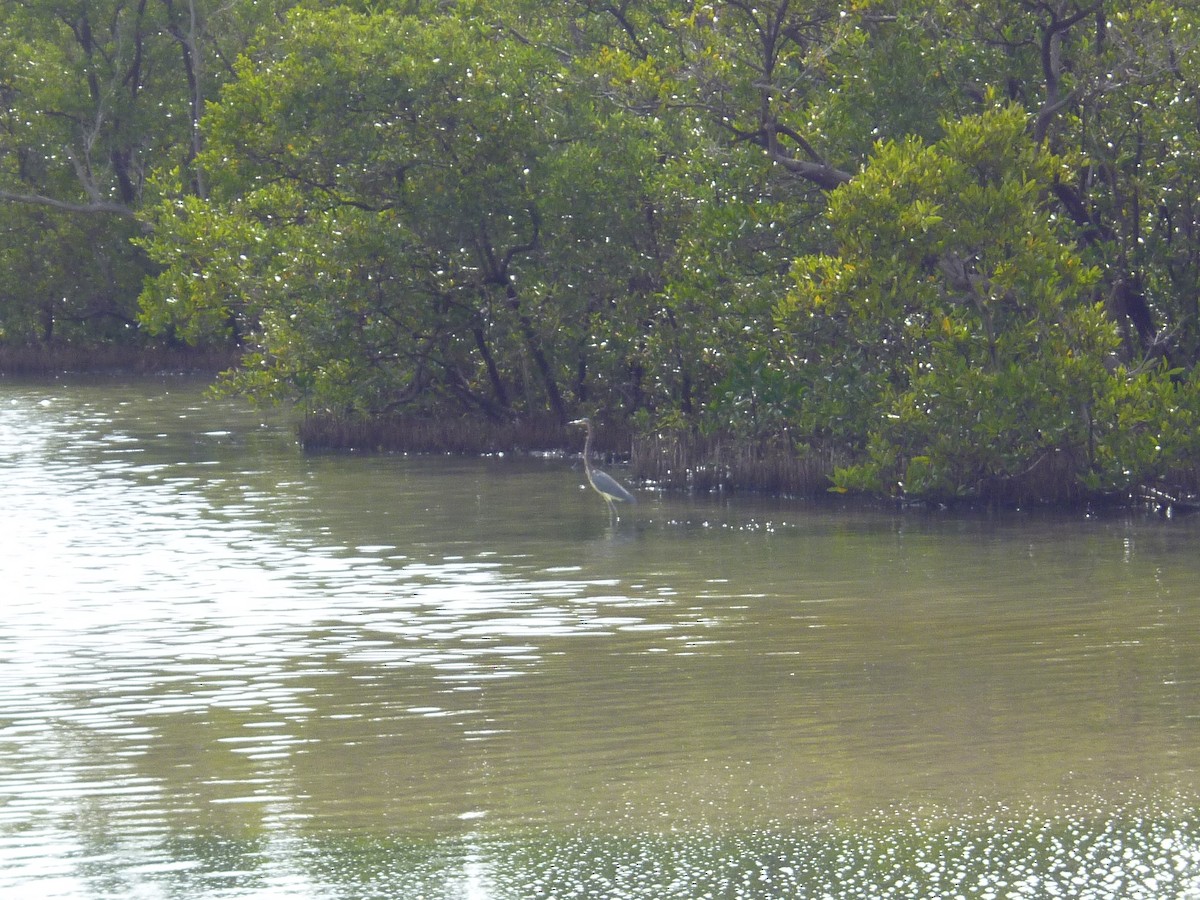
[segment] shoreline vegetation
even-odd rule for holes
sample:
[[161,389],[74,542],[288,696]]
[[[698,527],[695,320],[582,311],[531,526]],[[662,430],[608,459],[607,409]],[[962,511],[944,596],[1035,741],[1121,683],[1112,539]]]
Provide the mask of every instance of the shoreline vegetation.
[[[752,493],[810,499],[846,492],[834,487],[837,469],[852,462],[849,454],[810,448],[792,448],[785,439],[751,440],[732,435],[704,434],[683,427],[642,432],[625,425],[600,428],[594,447],[606,464],[626,464],[625,474],[633,482],[665,490],[699,493]],[[306,452],[348,452],[477,455],[552,452],[579,453],[577,432],[547,416],[499,422],[479,418],[403,416],[369,419],[310,412],[297,426],[298,439]],[[958,498],[907,497],[901,488],[888,496],[853,491],[862,501],[964,508],[992,507],[1005,508],[1032,507],[1071,509],[1088,507],[1145,508],[1169,516],[1200,512],[1200,470],[1176,470],[1154,485],[1140,485],[1127,492],[1087,491],[1067,454],[1049,452],[1019,476],[979,485],[976,493]]]
[[0,36],[20,51],[0,55],[0,341],[16,347],[0,367],[25,374],[219,372],[220,391],[311,411],[306,445],[436,452],[578,449],[561,424],[584,415],[604,424],[604,450],[629,461],[634,478],[673,489],[851,496],[935,507],[1143,505],[1182,510],[1200,486],[1200,18],[1196,3],[1069,0],[834,4],[790,1],[547,5],[511,0],[458,3],[302,3],[292,0],[183,3],[0,3]]
[[[1087,491],[1074,462],[1064,453],[1046,453],[1018,476],[981,483],[970,494],[959,497],[907,496],[900,484],[890,494],[837,488],[837,470],[856,462],[849,452],[793,445],[785,436],[755,440],[732,434],[706,433],[687,427],[640,429],[630,424],[607,424],[596,434],[595,451],[608,464],[624,464],[630,481],[664,490],[697,493],[748,493],[810,499],[848,493],[865,501],[941,507],[1145,508],[1167,516],[1200,513],[1200,465],[1171,471],[1152,484],[1141,484],[1122,492]],[[478,416],[429,415],[349,416],[325,412],[307,412],[296,424],[297,441],[308,453],[341,452],[436,454],[475,456],[494,454],[579,453],[581,444],[577,431],[546,414],[496,420]],[[37,378],[79,375],[149,377],[165,375],[201,375],[213,378],[237,366],[239,356],[231,349],[211,348],[49,345],[0,346],[0,376]]]
[[[702,493],[749,492],[785,496],[818,496],[828,492],[838,456],[827,452],[796,452],[783,441],[752,441],[727,435],[701,435],[685,429],[660,429],[643,433],[629,426],[604,426],[595,433],[594,449],[607,463],[622,462],[631,480],[665,489]],[[551,452],[580,453],[579,431],[546,416],[499,422],[476,418],[402,416],[369,420],[324,414],[307,414],[297,428],[301,445],[309,452],[360,451],[364,452],[473,455]]]

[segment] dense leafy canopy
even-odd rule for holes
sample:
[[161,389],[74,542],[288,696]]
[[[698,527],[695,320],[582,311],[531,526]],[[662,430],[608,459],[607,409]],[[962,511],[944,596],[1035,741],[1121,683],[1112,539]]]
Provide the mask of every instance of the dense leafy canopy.
[[313,408],[370,416],[398,411],[568,418],[581,411],[652,426],[681,425],[835,451],[849,461],[836,486],[925,496],[1064,497],[1195,477],[1200,374],[1200,10],[1181,0],[934,0],[621,1],[293,2],[286,0],[19,0],[0,8],[0,333],[3,341],[102,340],[133,333],[196,343],[236,342],[245,355],[227,384],[260,396],[302,398]]

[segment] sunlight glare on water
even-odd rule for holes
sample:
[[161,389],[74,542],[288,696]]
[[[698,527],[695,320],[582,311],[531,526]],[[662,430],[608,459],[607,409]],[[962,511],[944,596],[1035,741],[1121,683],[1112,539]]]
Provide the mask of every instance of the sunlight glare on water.
[[726,500],[643,494],[614,526],[573,459],[306,455],[297,448],[286,416],[205,398],[198,384],[177,381],[0,383],[0,476],[5,506],[0,614],[0,895],[54,898],[349,898],[1182,897],[1200,898],[1200,691],[1200,522],[1137,517],[899,512],[743,497]]

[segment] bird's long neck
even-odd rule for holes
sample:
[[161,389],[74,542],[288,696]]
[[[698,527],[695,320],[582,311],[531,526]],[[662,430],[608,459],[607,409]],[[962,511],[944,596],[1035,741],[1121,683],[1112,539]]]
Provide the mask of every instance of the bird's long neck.
[[591,469],[591,450],[593,434],[591,424],[587,423],[586,430],[585,444],[583,452],[583,458],[586,472],[590,475]]

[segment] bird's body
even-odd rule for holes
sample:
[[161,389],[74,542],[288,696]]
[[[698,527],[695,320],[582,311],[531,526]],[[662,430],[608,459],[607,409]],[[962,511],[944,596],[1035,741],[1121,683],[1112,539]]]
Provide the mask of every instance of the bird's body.
[[590,486],[606,501],[611,517],[616,518],[615,502],[623,502],[636,503],[636,498],[623,486],[604,471],[593,468],[591,464],[591,450],[593,435],[591,421],[585,417],[571,422],[572,425],[581,425],[587,428],[583,456],[585,472]]

